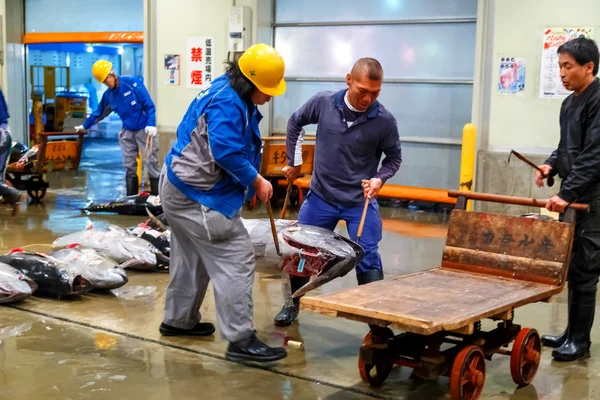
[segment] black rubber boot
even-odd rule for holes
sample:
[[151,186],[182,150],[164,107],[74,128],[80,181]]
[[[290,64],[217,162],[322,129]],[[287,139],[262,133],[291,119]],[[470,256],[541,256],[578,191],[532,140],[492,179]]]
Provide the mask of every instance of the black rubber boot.
[[150,194],[156,196],[160,195],[159,194],[159,178],[150,178]]
[[139,193],[139,182],[137,176],[133,178],[126,178],[126,182],[127,196],[131,196],[136,195]]
[[[283,306],[282,310],[278,313],[274,319],[275,326],[288,326],[292,324],[297,318],[299,313],[299,304],[301,296],[293,299],[294,306],[289,307]],[[297,290],[306,284],[311,279],[308,277],[304,277],[290,276],[290,281],[292,294]]]
[[226,353],[226,358],[231,361],[244,361],[267,362],[277,361],[286,357],[288,352],[282,347],[271,347],[262,342],[253,334],[250,338],[234,343],[230,343]]
[[358,285],[362,285],[377,281],[382,280],[384,279],[384,275],[382,270],[369,270],[369,271],[362,273],[358,274],[357,277]]
[[552,355],[556,361],[574,361],[587,355],[591,344],[590,337],[591,326],[594,318],[596,294],[596,290],[584,291],[573,289],[569,306],[569,317],[568,315],[569,325],[567,339],[562,346],[553,350]]
[[[553,348],[557,348],[563,345],[567,339],[568,335],[569,327],[567,324],[567,326],[562,334],[556,336],[552,335],[543,335],[541,338],[542,345]],[[568,297],[568,309],[570,309],[571,300],[572,296],[572,290],[573,289],[569,288]]]

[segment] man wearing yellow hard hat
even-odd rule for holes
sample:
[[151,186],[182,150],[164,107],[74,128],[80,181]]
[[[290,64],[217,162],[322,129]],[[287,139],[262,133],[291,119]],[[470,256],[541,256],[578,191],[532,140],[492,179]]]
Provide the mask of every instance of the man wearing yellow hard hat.
[[[99,60],[92,66],[92,74],[98,82],[105,84],[108,88],[103,95],[100,104],[83,125],[74,128],[79,132],[86,131],[107,116],[113,111],[117,113],[122,120],[123,128],[119,136],[119,141],[122,148],[124,165],[126,169],[126,184],[128,196],[138,194],[139,184],[137,174],[137,161],[138,151],[141,152],[150,180],[150,193],[158,196],[158,183],[160,172],[158,165],[158,143],[155,112],[155,106],[147,90],[139,78],[128,76],[117,76],[113,70],[110,62],[103,60]],[[151,153],[147,144],[148,140],[152,140]]]
[[285,348],[273,348],[260,341],[254,333],[252,292],[255,264],[253,244],[240,218],[240,213],[244,200],[256,194],[264,203],[272,196],[273,186],[258,173],[262,146],[259,124],[262,116],[256,107],[285,92],[284,61],[274,48],[265,44],[257,44],[247,49],[237,62],[228,63],[226,73],[216,79],[193,100],[177,130],[177,139],[166,158],[161,174],[160,189],[163,210],[172,230],[171,239],[170,283],[167,290],[164,319],[159,329],[162,335],[211,336],[215,329],[212,323],[201,322],[200,309],[209,281],[213,282],[217,318],[222,336],[230,343],[225,357],[234,361],[245,360],[263,362],[278,360],[286,356]]

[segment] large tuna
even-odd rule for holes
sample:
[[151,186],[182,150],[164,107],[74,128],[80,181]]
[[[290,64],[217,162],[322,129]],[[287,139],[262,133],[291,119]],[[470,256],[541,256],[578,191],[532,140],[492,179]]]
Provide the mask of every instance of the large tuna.
[[20,271],[7,264],[0,262],[0,304],[11,303],[21,301],[29,297],[37,289],[38,285]]
[[126,284],[128,281],[127,273],[116,262],[109,258],[104,256],[93,249],[80,246],[74,246],[72,247],[58,250],[51,253],[52,257],[63,261],[71,267],[71,270],[80,274],[91,283],[95,289],[103,289],[105,290],[118,288]]
[[0,262],[7,264],[21,271],[38,285],[38,292],[42,292],[59,296],[70,295],[80,295],[92,289],[91,284],[79,274],[75,273],[70,270],[69,266],[62,261],[47,255],[33,252],[15,250],[10,253],[0,257]]
[[159,197],[151,195],[145,192],[140,194],[126,197],[109,202],[103,203],[93,203],[81,210],[88,212],[98,212],[113,213],[127,215],[146,215],[146,208],[155,215],[162,214],[163,212]]
[[129,231],[134,235],[149,242],[158,249],[161,253],[167,257],[170,257],[170,230],[164,230],[160,231],[150,226],[145,223],[142,223],[135,227],[129,228]]
[[59,247],[65,247],[76,244],[93,249],[119,263],[124,268],[151,270],[168,264],[168,258],[161,254],[159,250],[150,243],[132,234],[127,230],[114,225],[110,225],[106,228],[95,228],[91,227],[85,230],[64,236],[55,240],[52,245]]
[[[255,251],[255,256],[257,267],[268,268],[278,267],[283,273],[298,276],[313,276],[311,280],[293,294],[294,298],[300,296],[336,278],[344,276],[358,265],[364,256],[364,250],[356,243],[336,233],[323,228],[307,225],[302,225],[290,220],[275,220],[276,229],[280,246],[280,254],[277,253],[272,234],[270,223],[269,219],[241,219],[251,238]],[[151,216],[152,225],[160,229],[168,229],[167,221],[163,218],[159,219]]]
[[249,233],[255,249],[257,265],[276,265],[285,273],[296,276],[313,276],[309,282],[293,293],[293,297],[298,297],[336,278],[344,276],[358,265],[364,256],[364,250],[356,243],[332,231],[319,227],[299,224],[295,221],[275,220],[281,255],[278,255],[273,238],[269,220],[263,219],[254,220],[248,219],[243,219],[244,224]]

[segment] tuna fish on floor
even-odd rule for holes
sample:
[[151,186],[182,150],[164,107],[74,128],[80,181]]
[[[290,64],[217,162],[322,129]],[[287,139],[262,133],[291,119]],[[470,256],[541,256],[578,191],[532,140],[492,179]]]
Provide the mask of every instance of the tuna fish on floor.
[[68,264],[72,269],[72,271],[77,272],[92,284],[94,289],[108,290],[118,288],[126,284],[128,281],[127,272],[122,268],[113,260],[104,256],[93,249],[75,245],[68,248],[57,250],[50,254],[54,258],[61,260]]
[[88,212],[94,212],[113,213],[125,215],[138,215],[142,216],[146,215],[146,208],[155,215],[163,214],[162,206],[159,197],[145,192],[138,195],[130,196],[104,203],[92,203],[81,211]]
[[0,262],[0,304],[12,303],[22,301],[31,296],[38,286],[37,284],[19,270],[14,268],[7,264]]
[[80,245],[84,247],[91,248],[103,255],[119,263],[121,267],[130,269],[153,270],[159,269],[168,264],[168,258],[161,253],[157,248],[147,241],[132,234],[126,229],[114,225],[110,225],[106,228],[98,228],[90,227],[86,230],[80,231],[58,238],[53,242],[53,246],[58,247],[65,247],[73,245]]
[[38,292],[59,296],[72,295],[80,295],[92,289],[92,285],[80,274],[73,272],[67,264],[62,261],[47,255],[33,252],[23,251],[18,249],[12,251],[8,254],[0,256],[0,262],[7,264],[21,271],[38,285]]

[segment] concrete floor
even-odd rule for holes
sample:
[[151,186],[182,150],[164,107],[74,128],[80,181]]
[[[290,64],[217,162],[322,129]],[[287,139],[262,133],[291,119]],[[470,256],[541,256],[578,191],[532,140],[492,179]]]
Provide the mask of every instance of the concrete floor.
[[[128,398],[132,396],[145,399],[188,399],[204,395],[216,399],[243,398],[322,399],[386,398],[409,399],[447,399],[448,378],[427,382],[412,379],[410,369],[396,367],[382,388],[374,389],[360,381],[357,368],[358,348],[369,327],[361,323],[302,312],[298,323],[287,329],[274,328],[272,321],[282,304],[279,271],[258,271],[254,285],[255,324],[260,337],[272,345],[281,345],[286,337],[304,343],[304,349],[288,348],[288,357],[280,362],[261,366],[234,364],[223,359],[226,346],[217,332],[212,339],[162,338],[157,330],[161,321],[168,274],[129,272],[130,282],[123,288],[130,291],[119,295],[93,293],[74,299],[62,300],[34,297],[13,307],[0,307],[0,398],[33,399]],[[118,143],[95,141],[86,143],[80,173],[48,177],[51,187],[44,204],[32,205],[16,218],[10,218],[8,209],[0,209],[0,252],[27,245],[32,250],[49,251],[48,245],[58,236],[83,229],[91,223],[100,226],[111,222],[125,227],[140,223],[145,218],[96,214],[84,215],[78,209],[91,199],[101,201],[113,199],[125,191]],[[563,364],[552,362],[549,349],[544,349],[540,368],[532,386],[517,389],[511,378],[508,357],[496,356],[488,365],[483,399],[600,399],[600,365],[594,358]],[[385,219],[381,252],[387,277],[437,266],[444,243],[447,215],[412,211],[402,208],[381,208]],[[566,291],[547,304],[533,304],[517,310],[515,322],[545,333],[559,332],[566,322]],[[355,277],[351,274],[328,284],[313,293],[326,293],[356,286]],[[215,321],[213,297],[209,292],[201,311],[206,320]],[[265,217],[261,209],[246,213],[244,217]],[[592,332],[592,341],[600,341],[600,328]],[[593,343],[591,353],[600,352],[600,345]]]

